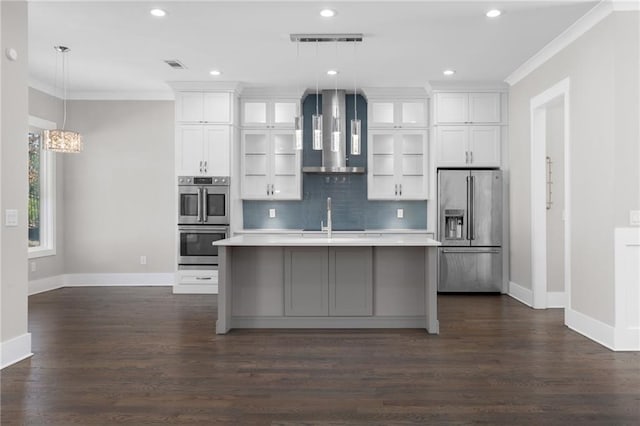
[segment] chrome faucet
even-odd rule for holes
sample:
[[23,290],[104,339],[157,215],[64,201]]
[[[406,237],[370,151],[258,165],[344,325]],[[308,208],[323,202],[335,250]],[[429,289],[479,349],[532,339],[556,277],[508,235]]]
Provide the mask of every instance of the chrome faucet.
[[323,222],[321,220],[321,230],[323,231],[327,231],[328,238],[332,238],[332,215],[331,211],[332,207],[331,199],[329,196],[327,199],[327,227],[323,226]]

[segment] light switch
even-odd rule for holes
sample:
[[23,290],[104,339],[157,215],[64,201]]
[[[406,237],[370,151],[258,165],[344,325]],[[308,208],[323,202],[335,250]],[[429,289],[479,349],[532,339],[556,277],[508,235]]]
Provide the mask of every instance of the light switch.
[[275,218],[276,216],[276,209],[272,208],[270,208],[269,211],[269,218]]
[[630,225],[635,226],[640,226],[640,210],[631,210],[630,213]]
[[14,209],[7,209],[5,212],[5,226],[10,227],[14,227],[18,226],[18,210]]
[[401,218],[400,219],[404,217],[404,210],[402,208],[398,208],[397,211],[397,218]]

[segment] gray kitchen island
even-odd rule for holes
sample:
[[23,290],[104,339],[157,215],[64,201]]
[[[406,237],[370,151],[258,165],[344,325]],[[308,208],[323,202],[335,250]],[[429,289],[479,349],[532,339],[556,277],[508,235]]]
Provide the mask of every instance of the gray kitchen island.
[[429,333],[438,334],[436,257],[438,242],[424,235],[392,234],[334,235],[330,238],[325,235],[312,234],[284,235],[241,235],[215,242],[219,246],[218,307],[217,334],[224,334],[234,328],[425,328]]

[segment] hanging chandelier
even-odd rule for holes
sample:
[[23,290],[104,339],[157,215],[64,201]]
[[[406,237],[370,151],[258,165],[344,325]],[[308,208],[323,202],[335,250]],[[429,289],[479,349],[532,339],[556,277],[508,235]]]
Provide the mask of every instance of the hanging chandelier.
[[[70,50],[67,46],[54,46],[54,48],[62,57],[62,75],[63,97],[63,123],[61,129],[47,130],[43,131],[43,149],[56,152],[67,153],[80,153],[83,149],[83,143],[81,134],[74,131],[66,130],[67,106],[67,87],[66,82],[67,78],[66,55]],[[57,74],[57,65],[56,67],[56,76]]]

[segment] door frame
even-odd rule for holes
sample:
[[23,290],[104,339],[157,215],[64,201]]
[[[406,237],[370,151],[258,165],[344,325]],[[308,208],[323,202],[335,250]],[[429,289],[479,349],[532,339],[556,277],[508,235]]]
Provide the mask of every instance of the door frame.
[[531,196],[531,274],[533,309],[546,309],[548,305],[547,300],[547,253],[546,220],[546,115],[547,107],[560,101],[563,105],[564,163],[564,290],[565,325],[567,321],[567,314],[571,309],[571,190],[570,121],[570,79],[566,78],[534,97],[530,99],[531,137],[531,168],[530,172]]

